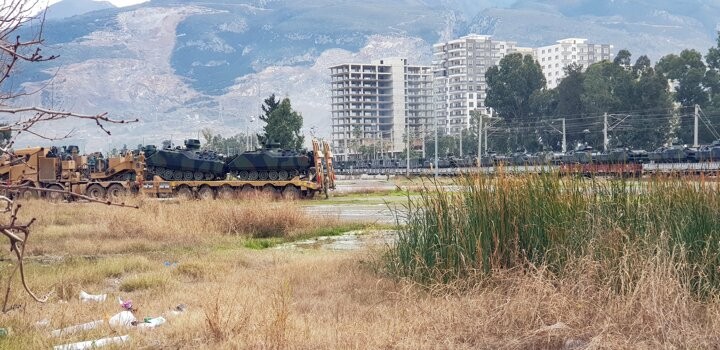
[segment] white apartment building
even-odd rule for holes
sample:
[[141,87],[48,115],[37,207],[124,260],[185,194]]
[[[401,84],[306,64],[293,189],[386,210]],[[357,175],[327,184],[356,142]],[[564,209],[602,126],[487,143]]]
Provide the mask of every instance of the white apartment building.
[[594,44],[588,43],[588,40],[583,38],[569,38],[558,40],[557,44],[536,48],[534,50],[534,55],[541,67],[547,81],[547,89],[556,88],[565,76],[564,68],[574,63],[582,65],[585,70],[589,65],[605,60],[609,60],[613,59],[613,46],[608,44]]
[[340,159],[345,160],[357,157],[357,148],[362,145],[371,146],[386,157],[393,157],[405,150],[405,135],[409,126],[411,146],[415,148],[422,147],[422,138],[432,120],[432,74],[430,66],[408,65],[406,58],[389,58],[375,61],[369,64],[357,63],[341,64],[330,68],[331,84],[332,141],[334,154]]
[[525,54],[532,54],[532,48],[518,47],[516,42],[494,40],[488,35],[471,34],[451,41],[438,43],[433,46],[433,88],[435,104],[435,114],[441,129],[444,128],[448,134],[457,135],[463,130],[470,126],[470,112],[476,109],[485,111],[485,102],[487,86],[485,79],[485,74],[488,68],[498,64],[503,57],[508,54],[518,52]]

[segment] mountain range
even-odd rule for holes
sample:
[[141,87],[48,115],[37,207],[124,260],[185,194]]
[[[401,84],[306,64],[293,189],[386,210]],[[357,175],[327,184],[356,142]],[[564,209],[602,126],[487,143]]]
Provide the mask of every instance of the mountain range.
[[[60,133],[74,127],[73,142],[89,148],[108,148],[196,136],[202,127],[227,136],[250,129],[259,130],[260,126],[250,122],[250,116],[258,115],[260,102],[271,93],[290,97],[294,107],[304,115],[307,134],[314,127],[319,137],[330,137],[329,66],[340,63],[363,62],[382,57],[405,56],[414,64],[430,64],[432,43],[472,33],[493,35],[496,39],[517,41],[520,46],[548,45],[564,37],[585,37],[593,42],[614,44],[615,50],[627,48],[636,56],[647,54],[653,60],[688,47],[704,52],[713,45],[720,16],[720,3],[697,0],[544,0],[398,0],[394,1],[306,0],[206,0],[154,0],[134,6],[118,8],[108,3],[83,0],[64,0],[49,8],[44,31],[48,47],[43,51],[61,55],[58,59],[40,64],[27,65],[2,88],[38,92],[15,102],[89,113],[107,112],[118,118],[139,118],[141,122],[113,128],[113,136],[102,136],[92,125],[62,124],[52,128]],[[38,139],[26,139],[25,143],[39,143]]]

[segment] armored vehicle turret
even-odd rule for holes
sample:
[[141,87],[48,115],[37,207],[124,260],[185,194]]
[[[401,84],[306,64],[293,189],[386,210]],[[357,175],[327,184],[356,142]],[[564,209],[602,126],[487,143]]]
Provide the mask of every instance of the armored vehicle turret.
[[241,180],[247,180],[251,181],[260,180],[277,180],[282,181],[289,180],[297,176],[306,177],[310,177],[313,170],[313,156],[312,152],[306,152],[283,149],[281,149],[277,143],[267,143],[262,149],[241,153],[228,160],[226,167],[227,172]]
[[181,180],[188,181],[193,180],[197,181],[221,179],[225,177],[224,166],[224,162],[219,158],[215,152],[204,150],[200,150],[200,141],[196,139],[189,139],[184,142],[185,148],[178,147],[172,148],[168,142],[160,149],[152,145],[145,146],[143,150],[146,160],[147,172],[150,179],[153,175],[157,175],[166,180]]

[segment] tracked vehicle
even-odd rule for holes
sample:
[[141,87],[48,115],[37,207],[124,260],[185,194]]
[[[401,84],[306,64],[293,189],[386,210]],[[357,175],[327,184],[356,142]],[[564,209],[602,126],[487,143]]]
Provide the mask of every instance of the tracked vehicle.
[[237,155],[227,162],[226,170],[235,177],[240,180],[254,181],[258,180],[285,181],[298,177],[303,178],[307,178],[311,177],[314,171],[313,160],[313,153],[281,149],[277,143],[268,143],[260,150],[245,152]]
[[156,175],[166,180],[201,181],[208,181],[225,178],[224,163],[215,152],[204,150],[200,150],[200,141],[196,139],[189,139],[184,142],[185,148],[178,147],[172,148],[169,144],[161,149],[158,149],[152,145],[145,146],[142,150],[145,156],[147,169],[147,175],[149,179]]

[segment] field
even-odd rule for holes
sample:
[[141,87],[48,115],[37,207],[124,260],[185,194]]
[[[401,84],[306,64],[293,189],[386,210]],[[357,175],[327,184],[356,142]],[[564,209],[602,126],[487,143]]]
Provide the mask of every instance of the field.
[[[448,187],[420,181],[398,183],[412,192],[408,193],[383,185],[345,182],[354,189],[328,201],[296,202],[244,201],[166,201],[126,199],[140,209],[109,207],[97,204],[27,202],[21,213],[39,218],[28,245],[28,273],[31,287],[40,294],[53,291],[48,304],[32,303],[15,280],[10,303],[20,307],[0,315],[0,328],[10,328],[10,335],[0,339],[0,349],[45,349],[65,343],[129,334],[131,340],[117,348],[457,348],[558,349],[715,348],[720,341],[720,303],[715,282],[717,241],[720,200],[716,188],[698,182],[667,180],[645,183],[510,177],[496,180],[467,179]],[[110,317],[121,310],[116,298],[132,299],[138,318],[164,315],[168,322],[153,330],[131,330],[107,326],[60,337],[49,336],[51,330]],[[392,209],[397,208],[407,224],[400,228],[398,244],[388,245],[379,233],[392,229]],[[83,303],[78,300],[79,291],[109,294],[104,303]],[[13,261],[5,248],[0,254],[0,276],[5,284]],[[339,237],[357,240],[351,249],[338,248],[330,243]],[[649,190],[664,194],[661,199],[644,201]],[[672,222],[694,223],[690,230],[682,231],[683,226]],[[683,232],[696,234],[680,245]],[[186,311],[174,314],[171,310],[182,303]],[[487,243],[479,232],[492,232]],[[335,237],[313,241],[318,235]]]

